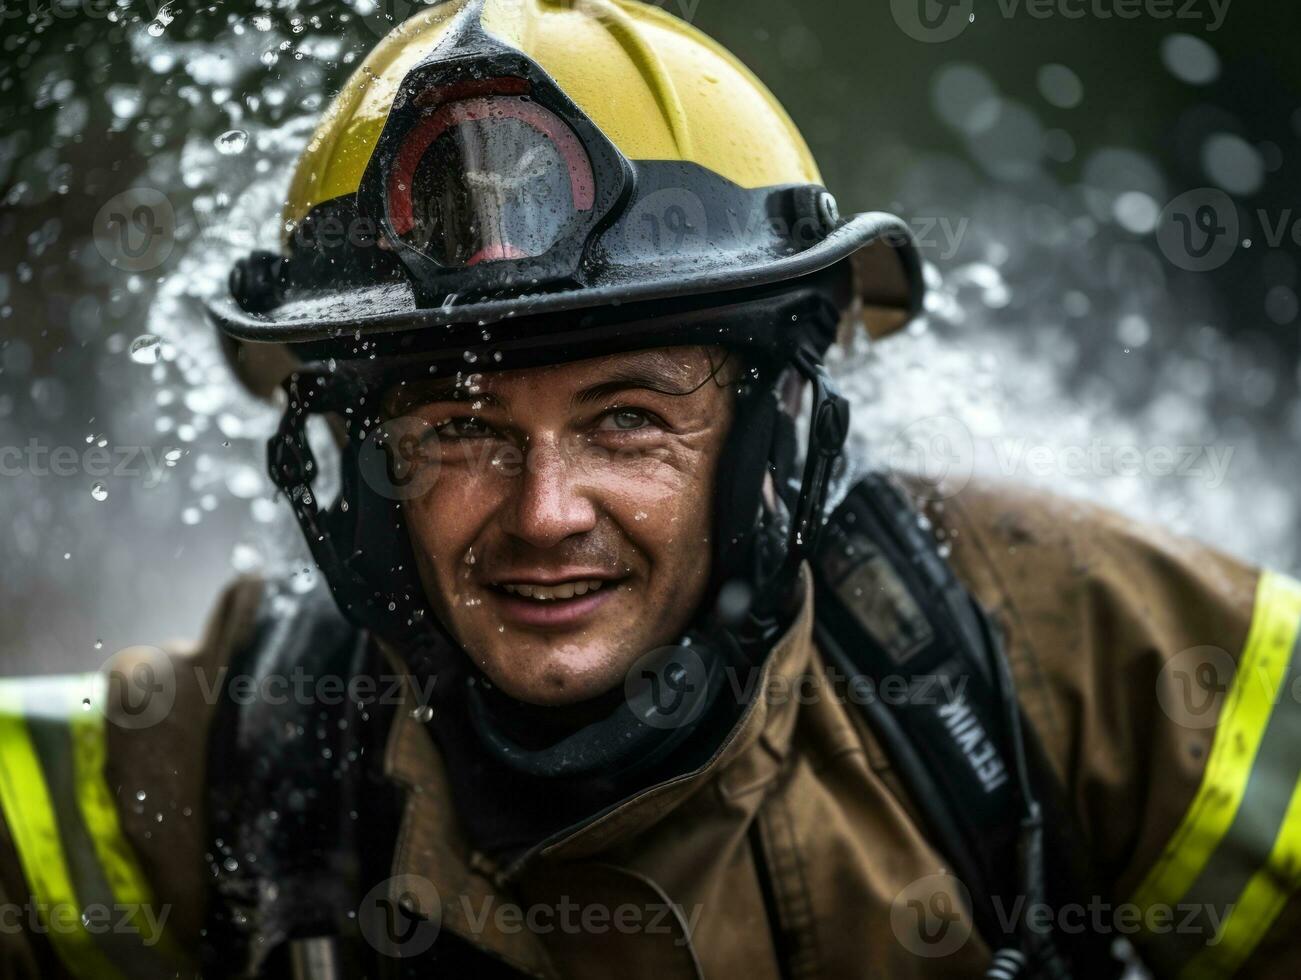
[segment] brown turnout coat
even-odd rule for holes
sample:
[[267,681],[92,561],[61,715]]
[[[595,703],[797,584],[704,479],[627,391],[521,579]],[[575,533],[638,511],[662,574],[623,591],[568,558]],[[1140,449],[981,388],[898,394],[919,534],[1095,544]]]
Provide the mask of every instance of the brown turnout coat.
[[[1298,710],[1291,690],[1297,616],[1289,581],[1091,506],[1007,485],[975,483],[927,508],[958,575],[1001,626],[1023,709],[1067,795],[1101,889],[1086,908],[1040,911],[1066,927],[1092,916],[1118,938],[1129,939],[1157,975],[1294,975],[1301,967],[1301,906],[1289,900],[1298,874],[1293,810],[1273,811],[1296,782],[1299,749],[1278,748],[1280,713]],[[408,792],[392,871],[431,882],[441,905],[441,925],[529,974],[550,978],[715,978],[972,976],[986,968],[991,950],[972,928],[944,861],[920,829],[918,815],[856,708],[827,695],[812,634],[812,590],[766,664],[763,691],[705,769],[649,789],[516,867],[503,868],[470,849],[451,805],[440,753],[410,709],[398,710],[384,761],[387,774]],[[204,744],[211,706],[199,684],[180,683],[175,707],[161,723],[142,730],[109,729],[105,779],[116,799],[122,828],[156,897],[172,911],[166,927],[180,950],[194,949],[202,921]],[[261,586],[243,579],[226,591],[201,642],[178,677],[212,676],[250,630]],[[5,977],[58,976],[59,963],[39,930],[6,927],[0,918],[0,973]],[[11,906],[31,901],[12,833],[0,823],[0,887]],[[1276,679],[1273,701],[1252,694],[1257,675]]]

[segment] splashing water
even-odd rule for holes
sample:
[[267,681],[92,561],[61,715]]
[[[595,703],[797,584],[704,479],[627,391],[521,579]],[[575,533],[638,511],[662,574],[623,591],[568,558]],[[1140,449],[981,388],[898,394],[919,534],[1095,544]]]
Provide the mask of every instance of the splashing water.
[[[1041,128],[1031,110],[1001,98],[985,72],[968,64],[940,70],[931,88],[936,112],[966,139],[972,158],[988,173],[1025,172],[1017,190],[986,186],[976,169],[957,159],[925,159],[910,170],[903,215],[948,215],[939,221],[912,220],[928,260],[926,317],[904,337],[857,346],[834,361],[834,370],[856,404],[852,449],[857,459],[963,483],[970,478],[1014,480],[1089,499],[1191,535],[1242,557],[1296,571],[1301,524],[1292,484],[1297,473],[1294,445],[1301,436],[1301,399],[1281,397],[1301,376],[1284,346],[1232,344],[1209,296],[1164,260],[1153,235],[1161,202],[1171,198],[1170,182],[1153,159],[1121,147],[1073,148],[1083,163],[1081,184],[1068,184],[1049,177],[1039,158],[1051,143],[986,137],[1009,124]],[[1180,71],[1213,75],[1204,42],[1165,48]]]

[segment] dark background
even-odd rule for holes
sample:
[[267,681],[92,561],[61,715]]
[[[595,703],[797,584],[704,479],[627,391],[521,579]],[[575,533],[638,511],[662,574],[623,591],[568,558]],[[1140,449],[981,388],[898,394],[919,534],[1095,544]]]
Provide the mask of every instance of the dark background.
[[[1295,4],[1231,3],[1215,31],[1211,4],[1176,0],[1167,19],[1158,4],[1121,18],[1127,0],[1073,2],[1042,20],[1008,1],[977,4],[975,19],[952,40],[932,44],[909,37],[888,3],[667,0],[662,5],[723,42],[769,84],[804,131],[843,210],[895,209],[918,229],[938,287],[928,328],[841,365],[859,402],[859,449],[880,454],[920,415],[958,419],[988,469],[990,444],[1014,438],[1059,447],[1098,438],[1113,444],[1218,446],[1233,452],[1224,483],[1168,476],[1034,477],[1189,532],[1247,557],[1297,570],[1298,386],[1297,243],[1290,231],[1301,218],[1301,32]],[[312,119],[390,23],[418,6],[327,3],[108,4],[99,0],[60,4],[2,2],[0,31],[0,445],[22,450],[21,472],[0,474],[0,673],[83,669],[125,645],[194,635],[221,582],[238,572],[287,565],[304,580],[301,549],[261,470],[270,413],[232,387],[194,297],[220,284],[231,254],[252,244],[245,229],[272,238],[286,169],[310,133]],[[1210,187],[1231,192],[1244,241],[1214,270],[1187,272],[1158,247],[1149,217],[1186,191]],[[161,263],[132,273],[92,240],[96,217],[120,193],[145,186],[163,194],[176,216]],[[40,473],[30,447],[90,449],[102,441],[119,473],[101,474],[82,461],[69,476]],[[133,359],[132,342],[144,334],[161,338]],[[1289,232],[1273,243],[1264,231],[1280,224]],[[951,248],[938,229],[963,230]]]

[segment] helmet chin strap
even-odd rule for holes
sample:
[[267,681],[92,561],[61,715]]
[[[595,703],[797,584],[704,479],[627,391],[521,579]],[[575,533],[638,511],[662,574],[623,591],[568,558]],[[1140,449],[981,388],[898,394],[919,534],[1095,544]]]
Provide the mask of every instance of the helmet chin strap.
[[[777,489],[774,507],[766,506],[748,535],[751,540],[745,552],[760,552],[747,562],[750,581],[738,580],[750,590],[748,608],[728,609],[727,587],[738,578],[722,583],[711,618],[713,628],[733,629],[745,650],[763,649],[797,608],[800,597],[797,589],[800,566],[813,555],[822,526],[831,477],[849,431],[850,406],[829,375],[817,350],[807,344],[797,348],[788,363],[811,388],[812,398],[806,455],[798,491],[793,500],[784,491],[795,448],[782,445],[793,440],[793,429],[788,436],[789,418],[777,408],[778,422],[772,426],[766,469]],[[774,562],[763,563],[764,540],[786,539]]]
[[[328,509],[321,506],[312,487],[319,470],[307,433],[307,419],[313,414],[335,413],[344,418],[365,402],[365,388],[359,382],[308,370],[291,375],[283,384],[288,402],[276,434],[268,442],[268,469],[273,481],[290,503],[301,531],[341,611],[349,620],[403,652],[430,651],[456,646],[453,640],[429,610],[413,564],[408,586],[398,588],[399,582],[376,582],[362,570],[375,565],[365,560],[356,540],[361,511],[361,482],[355,444],[360,435],[350,427],[349,445],[344,451],[341,494]],[[387,528],[392,543],[408,553],[409,546],[401,529]]]
[[806,345],[798,350],[793,360],[795,367],[811,385],[813,395],[807,451],[801,488],[790,530],[786,562],[782,573],[789,582],[794,580],[800,564],[813,554],[823,526],[826,500],[834,465],[841,454],[849,431],[850,413],[849,403],[840,393],[819,356]]

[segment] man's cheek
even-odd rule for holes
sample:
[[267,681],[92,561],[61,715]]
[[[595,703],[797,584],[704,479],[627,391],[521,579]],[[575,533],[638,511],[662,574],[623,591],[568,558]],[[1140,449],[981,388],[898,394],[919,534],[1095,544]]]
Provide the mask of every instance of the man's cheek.
[[690,469],[656,460],[641,458],[636,465],[610,468],[596,485],[605,499],[621,513],[625,511],[640,512],[644,522],[649,516],[672,518],[690,505],[689,497],[701,484]]
[[[404,517],[410,541],[423,582],[427,587],[436,582],[441,592],[451,584],[449,574],[455,567],[454,556],[466,550],[460,545],[461,521],[455,520],[455,515],[464,513],[436,499],[433,494],[428,494],[416,501],[409,501],[404,506]],[[436,602],[438,596],[431,596]]]
[[424,542],[454,545],[472,539],[476,529],[483,523],[483,513],[489,509],[493,498],[489,487],[448,476],[428,491],[405,505],[409,524]]

